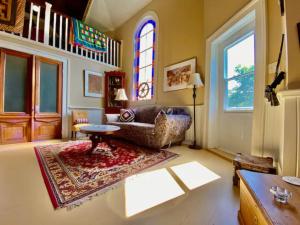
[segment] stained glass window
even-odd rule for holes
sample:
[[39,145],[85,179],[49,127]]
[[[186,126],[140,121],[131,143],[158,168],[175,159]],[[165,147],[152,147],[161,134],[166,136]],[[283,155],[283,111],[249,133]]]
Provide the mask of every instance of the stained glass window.
[[136,100],[149,100],[153,98],[154,92],[154,87],[153,83],[154,75],[155,50],[155,41],[156,37],[155,33],[156,25],[155,21],[151,20],[148,20],[140,26],[136,33],[135,40],[135,59],[134,63],[135,71],[135,94]]

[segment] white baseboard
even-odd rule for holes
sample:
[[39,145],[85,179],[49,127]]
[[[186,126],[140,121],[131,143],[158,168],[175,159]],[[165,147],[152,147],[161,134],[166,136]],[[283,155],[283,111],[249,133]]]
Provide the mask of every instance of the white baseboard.
[[232,161],[235,157],[236,155],[237,154],[229,151],[218,149],[208,149],[208,151],[210,151],[230,161]]

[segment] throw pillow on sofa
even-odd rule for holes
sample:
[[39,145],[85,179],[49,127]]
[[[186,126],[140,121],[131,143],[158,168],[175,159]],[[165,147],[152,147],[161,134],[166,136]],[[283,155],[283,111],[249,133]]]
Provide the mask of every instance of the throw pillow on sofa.
[[131,109],[121,109],[120,114],[120,122],[133,122],[135,119],[135,114],[133,110]]
[[88,118],[77,118],[75,122],[75,124],[85,124],[89,123],[89,122]]
[[134,108],[135,114],[135,121],[139,122],[144,123],[154,124],[155,119],[159,112],[161,111],[162,107],[158,106],[144,106],[140,107]]

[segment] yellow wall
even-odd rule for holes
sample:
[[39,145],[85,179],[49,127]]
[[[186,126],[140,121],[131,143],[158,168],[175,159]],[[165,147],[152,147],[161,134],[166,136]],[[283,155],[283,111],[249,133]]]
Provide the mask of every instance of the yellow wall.
[[51,48],[51,49],[41,45],[37,45],[34,43],[30,43],[19,40],[9,37],[5,37],[1,36],[1,41],[9,41],[13,45],[18,45],[35,50],[36,51],[45,52],[52,55],[60,56],[64,57],[69,60],[69,68],[70,70],[68,74],[69,83],[68,106],[76,107],[91,107],[100,108],[104,107],[103,98],[84,97],[84,70],[89,70],[97,72],[102,72],[112,70],[112,68],[101,64],[97,62],[93,62],[89,60],[68,54]]
[[69,105],[75,107],[98,107],[103,108],[104,106],[104,99],[102,98],[84,97],[84,70],[89,70],[97,72],[102,72],[111,70],[111,68],[104,66],[99,63],[93,62],[89,60],[79,58],[75,57],[71,57],[70,60],[70,65],[71,69],[70,76],[70,92]]
[[249,2],[252,0],[232,0],[228,1],[220,0],[204,0],[204,11],[202,12],[204,15],[204,28],[205,34],[204,32],[205,39],[212,35],[215,31],[219,28]]
[[[190,89],[168,92],[163,92],[163,69],[164,67],[182,60],[196,56],[197,58],[197,71],[202,74],[202,79],[205,80],[205,40],[219,28],[251,0],[232,0],[228,1],[220,0],[153,0],[149,5],[139,12],[118,29],[112,34],[118,39],[124,41],[123,62],[123,69],[127,75],[127,85],[128,91],[132,85],[131,79],[133,76],[133,38],[136,26],[144,14],[149,11],[154,11],[158,15],[159,21],[158,56],[157,60],[158,66],[158,70],[155,76],[158,76],[157,93],[157,103],[167,105],[188,105],[192,104],[192,92]],[[276,61],[280,44],[281,32],[280,11],[276,0],[267,0],[268,41],[268,62],[272,63]],[[197,95],[197,104],[203,104],[204,100],[204,88],[199,88]],[[266,79],[270,76],[266,75]]]
[[293,89],[300,88],[300,46],[299,42],[297,29],[297,25],[300,21],[300,1],[298,0],[286,0],[286,19],[287,41],[287,45],[288,67],[288,87],[289,89]]

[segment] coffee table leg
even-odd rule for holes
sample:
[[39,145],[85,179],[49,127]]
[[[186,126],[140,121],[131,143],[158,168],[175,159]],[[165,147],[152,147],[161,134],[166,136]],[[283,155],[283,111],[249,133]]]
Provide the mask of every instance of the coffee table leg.
[[96,149],[98,145],[101,141],[101,137],[93,134],[90,136],[91,143],[92,141],[92,147],[85,153],[90,154],[92,154],[95,149]]
[[111,143],[111,139],[108,137],[103,137],[103,140],[102,141],[106,143],[109,147],[111,150],[114,150],[118,147],[116,146]]

